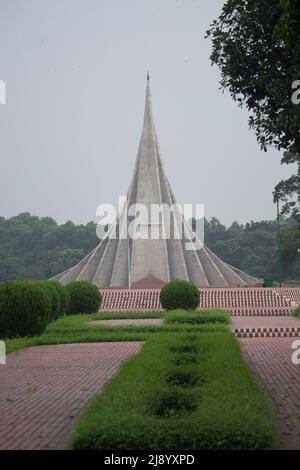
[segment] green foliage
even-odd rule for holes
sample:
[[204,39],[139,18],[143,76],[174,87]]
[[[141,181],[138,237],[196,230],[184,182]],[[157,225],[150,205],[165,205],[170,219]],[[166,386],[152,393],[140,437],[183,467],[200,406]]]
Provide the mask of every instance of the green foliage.
[[[7,352],[12,352],[26,346],[49,344],[60,344],[89,342],[134,341],[146,341],[152,334],[167,333],[176,333],[180,332],[201,334],[214,332],[222,332],[230,335],[231,331],[228,327],[221,323],[189,324],[170,323],[143,325],[133,325],[111,326],[100,324],[91,324],[90,321],[100,319],[109,314],[111,312],[104,313],[67,315],[48,325],[47,329],[42,335],[31,338],[19,338],[6,341]],[[120,318],[124,312],[120,313],[112,313],[112,317]],[[129,317],[139,318],[138,313],[134,312],[131,316],[127,311]],[[140,318],[146,318],[142,313]]]
[[293,316],[296,317],[300,317],[300,308],[298,307],[299,308],[295,308],[293,312]]
[[51,280],[53,281],[48,281],[48,285],[49,283],[56,291],[59,297],[60,301],[60,312],[59,316],[66,314],[69,308],[70,300],[70,294],[68,289],[64,286],[58,282]]
[[211,38],[212,44],[211,62],[219,67],[221,74],[221,87],[228,90],[233,99],[242,106],[246,106],[250,113],[249,125],[255,132],[258,142],[263,150],[267,151],[267,147],[274,147],[280,150],[287,150],[282,163],[296,163],[298,167],[298,172],[288,180],[280,182],[275,191],[275,199],[279,198],[285,201],[284,212],[299,213],[300,178],[300,107],[292,102],[292,84],[299,79],[300,59],[300,33],[299,0],[227,0],[218,19],[213,22],[207,34]]
[[52,321],[56,320],[59,316],[60,312],[60,297],[56,289],[50,282],[51,281],[33,281],[34,284],[38,285],[46,291],[46,295],[50,297],[51,311],[49,322]]
[[299,259],[299,255],[298,250],[300,247],[300,224],[298,223],[283,232],[281,238],[281,251],[280,249],[281,257],[281,261],[284,272],[284,277],[290,277],[291,273],[297,264],[297,260]]
[[0,255],[1,259],[0,268],[0,280],[21,279],[47,279],[64,270],[76,264],[100,242],[96,235],[96,224],[92,223],[85,225],[74,225],[71,221],[59,226],[51,217],[36,217],[26,212],[14,217],[7,219],[0,217]]
[[[271,277],[277,280],[277,251],[278,247],[277,236],[277,221],[269,221],[253,222],[242,225],[235,222],[227,229],[217,218],[213,218],[209,221],[205,219],[204,223],[205,231],[205,242],[208,247],[225,262],[242,270],[256,277],[263,279],[267,277]],[[281,241],[282,261],[285,277],[287,281],[300,279],[300,259],[296,247],[299,230],[296,228],[299,226],[294,219],[281,216],[280,223],[282,237]],[[192,224],[196,225],[194,219]]]
[[102,297],[100,292],[98,288],[92,283],[88,281],[75,281],[68,284],[67,286],[70,296],[70,302],[68,312],[68,314],[90,313],[94,313],[98,311],[101,305]]
[[122,311],[120,312],[102,311],[94,315],[94,319],[96,320],[117,319],[153,319],[160,318],[163,316],[163,312],[159,311],[144,311],[146,312],[138,311]]
[[194,310],[198,307],[200,300],[200,295],[199,290],[191,281],[179,280],[172,280],[161,289],[160,296],[160,302],[163,308],[167,310],[174,310],[179,309]]
[[174,310],[170,312],[167,312],[164,316],[165,321],[168,323],[190,323],[194,324],[215,323],[220,323],[229,324],[230,317],[228,313],[222,310],[214,310],[206,311],[192,312],[180,310]]
[[275,35],[278,39],[282,39],[286,44],[291,45],[295,44],[297,41],[299,36],[300,20],[300,7],[299,0],[279,0],[283,11],[281,16],[279,19],[277,27],[276,25]]
[[38,283],[23,281],[8,281],[0,283],[0,338],[8,338],[20,336],[29,336],[40,335],[45,329],[51,315],[51,297],[48,290],[43,286]]
[[[72,440],[72,448],[83,449],[147,450],[151,449],[172,450],[270,449],[276,446],[276,428],[273,417],[248,368],[242,360],[238,344],[232,335],[219,333],[196,335],[186,333],[153,335],[148,340],[139,354],[122,366],[121,370],[115,378],[105,386],[103,391],[92,403],[79,419]],[[183,352],[185,347],[192,345],[197,352],[193,353],[194,360],[177,366],[178,358],[183,359],[192,353]]]

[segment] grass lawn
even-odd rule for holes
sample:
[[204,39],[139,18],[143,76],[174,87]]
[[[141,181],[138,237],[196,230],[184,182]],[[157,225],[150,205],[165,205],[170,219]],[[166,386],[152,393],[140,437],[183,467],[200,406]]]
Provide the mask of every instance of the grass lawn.
[[[206,323],[200,324],[197,319],[196,323],[166,323],[159,325],[122,325],[118,326],[100,325],[95,325],[89,324],[90,321],[107,319],[134,318],[159,318],[163,316],[163,312],[101,312],[93,314],[68,315],[61,318],[50,324],[41,336],[11,339],[6,340],[7,353],[12,352],[24,347],[38,345],[89,342],[118,341],[144,341],[153,333],[162,333],[186,331],[197,332],[224,331],[230,333],[230,330],[223,324],[217,321],[210,323]],[[199,313],[195,311],[195,320]],[[205,313],[200,313],[201,314],[205,320]]]
[[276,426],[263,394],[257,387],[250,371],[242,359],[238,343],[232,335],[219,332],[197,334],[185,332],[183,333],[150,335],[140,353],[123,365],[116,377],[105,386],[103,391],[83,414],[77,424],[71,444],[74,449],[155,450],[253,449],[267,449],[275,447],[277,441]]

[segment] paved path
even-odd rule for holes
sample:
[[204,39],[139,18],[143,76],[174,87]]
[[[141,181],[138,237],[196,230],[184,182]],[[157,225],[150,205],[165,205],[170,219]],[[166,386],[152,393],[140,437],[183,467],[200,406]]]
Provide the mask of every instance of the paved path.
[[300,327],[300,319],[290,316],[273,316],[275,317],[267,316],[231,316],[231,323],[233,328],[285,328]]
[[95,394],[99,392],[103,385],[118,369],[124,361],[134,354],[138,352],[142,344],[141,342],[115,342],[113,343],[94,343],[55,345],[30,347],[8,355],[6,365],[0,365],[0,449],[65,449],[73,427],[73,423],[87,403]]
[[161,324],[163,323],[163,319],[158,318],[150,319],[152,318],[148,319],[114,319],[100,320],[96,320],[88,322],[88,323],[96,325],[108,325],[112,326],[129,325],[140,325],[157,324]]
[[256,374],[260,385],[265,389],[277,412],[279,418],[279,422],[282,439],[282,444],[285,449],[295,449],[300,450],[300,365],[293,365],[291,358],[293,352],[292,345],[296,338],[239,338],[245,358]]

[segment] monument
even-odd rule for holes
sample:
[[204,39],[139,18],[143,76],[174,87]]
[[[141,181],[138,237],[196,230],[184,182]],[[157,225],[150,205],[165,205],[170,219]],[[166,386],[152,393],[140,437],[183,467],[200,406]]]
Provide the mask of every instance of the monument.
[[[206,246],[202,244],[192,231],[188,222],[184,219],[179,223],[180,215],[178,211],[170,222],[171,229],[169,238],[158,236],[154,238],[143,236],[139,238],[125,237],[120,236],[124,226],[128,227],[134,218],[132,213],[127,209],[141,204],[150,210],[152,204],[176,207],[176,200],[164,170],[160,149],[154,123],[152,111],[149,73],[147,77],[146,95],[143,127],[132,180],[127,195],[127,205],[116,219],[114,224],[95,249],[86,256],[76,265],[52,278],[66,284],[75,280],[88,280],[102,288],[155,288],[160,287],[172,279],[184,279],[192,281],[199,287],[212,286],[253,286],[261,281],[224,262],[218,257]],[[155,233],[162,235],[165,225],[164,212],[157,220],[140,220],[140,229],[143,234]],[[180,238],[175,235],[182,226],[185,237]],[[191,248],[187,250],[187,240],[194,240]]]

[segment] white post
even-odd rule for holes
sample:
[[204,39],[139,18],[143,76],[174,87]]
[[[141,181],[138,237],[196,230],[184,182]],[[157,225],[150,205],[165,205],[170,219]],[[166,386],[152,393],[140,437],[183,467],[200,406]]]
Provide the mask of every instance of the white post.
[[0,365],[5,365],[6,363],[6,346],[4,341],[0,341]]
[[0,80],[0,104],[6,104],[6,85],[4,81],[2,80]]

